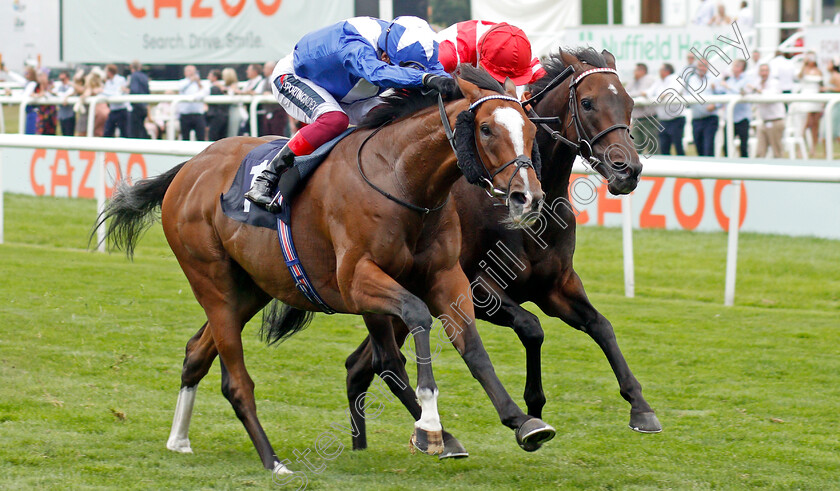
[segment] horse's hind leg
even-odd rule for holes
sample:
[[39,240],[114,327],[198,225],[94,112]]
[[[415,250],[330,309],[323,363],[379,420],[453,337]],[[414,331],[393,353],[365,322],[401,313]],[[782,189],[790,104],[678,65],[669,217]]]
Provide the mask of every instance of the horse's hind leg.
[[217,354],[211,331],[207,329],[207,321],[187,343],[181,378],[181,386],[178,397],[170,435],[166,445],[169,450],[184,453],[192,453],[188,435],[189,427],[198,383],[207,374]]

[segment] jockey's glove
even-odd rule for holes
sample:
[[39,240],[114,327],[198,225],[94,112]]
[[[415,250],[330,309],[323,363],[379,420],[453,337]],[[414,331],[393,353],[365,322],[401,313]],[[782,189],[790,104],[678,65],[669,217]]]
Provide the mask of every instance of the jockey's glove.
[[427,73],[423,76],[422,81],[425,88],[437,91],[446,99],[454,99],[460,95],[460,90],[455,80],[449,77]]

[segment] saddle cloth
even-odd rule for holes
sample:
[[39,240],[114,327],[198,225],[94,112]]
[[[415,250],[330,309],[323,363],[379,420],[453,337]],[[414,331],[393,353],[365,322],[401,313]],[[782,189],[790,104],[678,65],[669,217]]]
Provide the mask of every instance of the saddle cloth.
[[[285,223],[289,223],[291,208],[287,199],[282,200],[285,204],[282,211],[279,215],[275,215],[252,203],[244,198],[244,194],[249,190],[254,180],[288,141],[287,137],[265,143],[255,148],[245,156],[240,166],[229,190],[220,197],[222,209],[225,215],[235,220],[251,225],[277,230],[277,221],[278,217]],[[337,143],[354,131],[354,128],[349,128],[335,138],[322,145],[310,155],[297,157],[294,164],[300,173],[301,181],[305,182],[326,158]]]

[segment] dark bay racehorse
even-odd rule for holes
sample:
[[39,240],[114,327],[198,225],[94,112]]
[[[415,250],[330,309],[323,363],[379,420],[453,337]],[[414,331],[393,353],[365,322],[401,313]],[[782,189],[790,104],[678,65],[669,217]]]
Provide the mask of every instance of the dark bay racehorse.
[[[594,168],[607,180],[609,192],[625,195],[635,189],[642,167],[627,130],[633,104],[616,75],[614,57],[608,52],[598,53],[590,48],[561,52],[552,56],[544,66],[548,74],[530,89],[537,93],[571,65],[575,71],[564,83],[547,91],[535,108],[539,116],[559,116],[563,124],[540,129],[536,137],[543,162],[541,179],[547,202],[539,222],[529,230],[504,227],[502,211],[478,190],[459,180],[453,189],[462,231],[461,265],[470,279],[491,286],[498,301],[475,302],[477,317],[513,329],[526,349],[526,384],[524,396],[530,416],[539,417],[546,402],[541,383],[541,346],[544,334],[538,318],[519,305],[525,302],[534,302],[545,312],[588,334],[604,352],[618,380],[621,395],[631,404],[630,428],[642,432],[659,432],[661,427],[652,409],[642,396],[640,384],[633,375],[619,348],[610,322],[591,305],[573,265],[575,242],[575,213],[568,197],[571,168],[579,147],[583,158],[594,157]],[[371,365],[371,349],[366,340],[347,360],[347,391],[354,423],[361,431],[353,440],[354,449],[366,448],[363,405],[354,402],[365,393],[376,371]],[[381,330],[393,323],[396,334],[396,344],[401,344],[407,330],[398,320],[377,316],[365,316],[366,321]],[[419,409],[409,390],[398,395],[415,418],[419,417]],[[558,140],[549,133],[555,129],[563,136]]]
[[[509,80],[504,88],[483,71],[465,69],[459,86],[467,99],[448,103],[443,114],[431,107],[380,128],[358,130],[340,142],[313,175],[295,203],[292,215],[292,232],[300,247],[299,256],[318,293],[332,309],[344,313],[396,316],[413,328],[417,359],[430,361],[429,334],[434,316],[455,316],[453,301],[469,297],[469,283],[458,262],[461,240],[455,203],[447,200],[453,184],[464,174],[476,183],[489,182],[507,195],[507,220],[527,226],[539,210],[544,196],[530,158],[535,131],[515,97],[515,88]],[[281,474],[290,472],[278,459],[257,417],[253,382],[244,365],[241,331],[246,323],[274,297],[286,304],[279,316],[269,318],[266,337],[273,343],[302,329],[318,308],[297,289],[283,261],[275,232],[234,221],[222,213],[219,196],[229,189],[243,157],[265,139],[243,137],[220,140],[188,161],[159,176],[119,188],[99,220],[108,222],[108,237],[131,256],[138,237],[153,220],[153,212],[160,206],[164,234],[208,319],[187,344],[179,394],[168,449],[191,453],[188,430],[197,387],[218,354],[222,373],[222,391],[246,429],[265,467]],[[520,444],[538,445],[554,436],[552,427],[520,410],[498,380],[475,327],[472,303],[468,300],[457,307],[469,317],[449,326],[457,349],[490,398],[504,424],[513,429]],[[418,365],[417,393],[422,415],[415,424],[412,441],[419,450],[432,454],[461,445],[442,429],[437,409],[437,390],[429,361]],[[443,127],[443,123],[467,130],[460,143],[469,143],[477,156],[471,168],[459,167]],[[403,115],[416,110],[420,94],[397,94],[380,114]],[[393,334],[370,329],[372,350],[385,351],[381,344],[393,340]],[[362,178],[361,168],[381,192]]]

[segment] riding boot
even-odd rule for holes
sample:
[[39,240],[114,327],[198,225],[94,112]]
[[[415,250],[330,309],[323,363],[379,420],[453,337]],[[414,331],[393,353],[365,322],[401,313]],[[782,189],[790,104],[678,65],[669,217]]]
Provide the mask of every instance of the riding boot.
[[280,176],[287,169],[293,166],[295,155],[287,143],[267,165],[260,175],[256,177],[249,191],[245,194],[245,198],[259,206],[264,208],[273,213],[279,212],[279,207],[274,200],[275,195],[272,191]]

